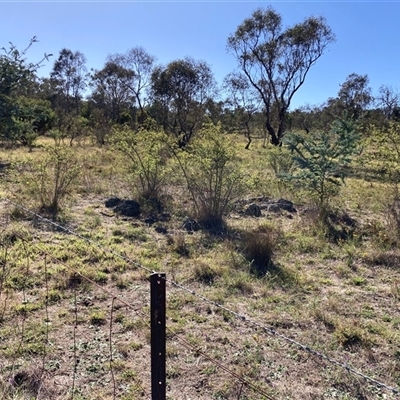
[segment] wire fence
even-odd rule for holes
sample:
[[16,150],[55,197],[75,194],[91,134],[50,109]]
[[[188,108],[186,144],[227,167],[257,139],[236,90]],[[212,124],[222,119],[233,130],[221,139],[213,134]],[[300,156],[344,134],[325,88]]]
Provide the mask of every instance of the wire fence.
[[[40,235],[22,225],[18,228],[4,220],[1,242],[0,277],[0,368],[1,374],[0,397],[6,399],[30,398],[41,399],[133,399],[151,398],[150,357],[149,274],[155,271],[83,235],[32,212],[23,206],[4,199],[3,203],[17,207],[31,215],[34,226],[39,222],[54,228],[52,232]],[[399,388],[385,384],[384,380],[359,371],[351,366],[281,333],[274,329],[203,295],[200,288],[193,289],[167,278],[167,392],[170,399],[257,399],[310,398],[317,393],[318,398],[399,398]],[[319,376],[320,389],[310,388],[310,393],[303,392],[309,383],[304,370]],[[69,235],[68,246],[61,235]]]

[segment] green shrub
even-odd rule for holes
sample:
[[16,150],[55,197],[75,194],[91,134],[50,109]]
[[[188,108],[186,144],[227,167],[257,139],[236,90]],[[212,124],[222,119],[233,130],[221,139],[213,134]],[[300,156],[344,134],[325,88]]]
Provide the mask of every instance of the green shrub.
[[287,135],[286,140],[286,144],[293,155],[293,159],[297,167],[296,171],[280,174],[281,178],[307,190],[316,201],[319,207],[323,208],[327,205],[330,199],[338,194],[341,185],[344,181],[346,174],[345,172],[351,161],[353,155],[359,151],[358,141],[360,136],[355,131],[352,123],[348,121],[338,120],[332,126],[330,131],[314,132],[307,135],[292,133]]
[[29,170],[25,177],[25,181],[32,197],[35,199],[41,212],[49,213],[55,218],[59,212],[63,202],[72,192],[73,187],[77,182],[80,172],[80,166],[76,157],[70,147],[58,146],[45,147],[45,156],[38,162],[30,161]]
[[295,162],[289,150],[285,147],[281,147],[273,146],[268,149],[268,154],[267,159],[269,165],[274,172],[277,177],[283,174],[287,174],[291,172],[294,166]]
[[168,143],[169,139],[164,133],[152,131],[152,132],[142,130],[135,132],[126,127],[114,128],[112,140],[113,147],[126,156],[128,161],[127,168],[134,181],[133,187],[138,191],[138,195],[143,199],[156,202],[162,198],[163,191],[167,185],[169,170],[167,164],[169,153],[168,151],[169,147]]
[[236,154],[234,141],[232,136],[223,135],[220,125],[210,124],[204,128],[184,150],[176,150],[175,153],[184,176],[194,205],[199,222],[206,228],[219,229],[223,226],[223,217],[230,209],[235,199],[243,193],[244,186],[242,174],[235,162]]
[[106,322],[106,318],[104,313],[100,311],[94,311],[96,312],[92,312],[90,316],[90,324],[93,325],[104,325]]

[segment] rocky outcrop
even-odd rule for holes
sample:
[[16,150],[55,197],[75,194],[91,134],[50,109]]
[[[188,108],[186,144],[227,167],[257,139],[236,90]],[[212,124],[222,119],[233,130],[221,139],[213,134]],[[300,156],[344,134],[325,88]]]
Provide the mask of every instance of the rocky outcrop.
[[243,213],[248,216],[261,217],[263,212],[265,213],[283,213],[281,212],[292,214],[297,213],[297,210],[294,206],[293,202],[285,199],[281,199],[277,200],[264,197],[258,197],[254,198],[240,200],[236,203],[235,210],[239,213]]

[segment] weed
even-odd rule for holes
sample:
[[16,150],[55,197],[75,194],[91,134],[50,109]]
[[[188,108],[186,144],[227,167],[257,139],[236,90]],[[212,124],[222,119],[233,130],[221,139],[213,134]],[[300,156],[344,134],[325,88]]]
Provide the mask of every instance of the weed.
[[92,274],[87,274],[89,278],[93,280],[95,282],[102,285],[106,284],[108,280],[108,274],[102,271],[96,271]]
[[46,295],[46,299],[48,304],[50,305],[55,304],[61,301],[62,300],[62,296],[61,292],[57,289],[50,289]]
[[201,263],[197,263],[194,270],[195,279],[200,282],[204,284],[211,285],[214,283],[215,279],[219,277],[220,275],[218,271],[211,267],[207,264]]
[[216,371],[216,367],[214,366],[209,366],[205,368],[202,371],[203,374],[207,375],[211,375],[215,373]]
[[184,257],[188,257],[190,254],[190,249],[183,234],[179,234],[173,237],[173,250],[178,254]]
[[136,342],[132,342],[131,344],[130,342],[130,347],[133,351],[137,351],[143,348],[143,343]]
[[104,313],[104,312],[99,311],[95,311],[91,313],[90,318],[89,320],[91,325],[104,325],[106,322],[106,317]]
[[356,286],[364,286],[366,283],[366,279],[364,277],[360,276],[355,276],[351,278],[351,284],[355,285]]
[[42,304],[38,303],[26,303],[19,305],[15,306],[15,310],[16,314],[25,316],[30,313],[39,309],[42,307]]
[[112,140],[115,148],[127,157],[128,163],[128,169],[134,180],[134,185],[132,185],[137,191],[139,196],[146,200],[152,200],[161,201],[162,197],[163,191],[167,185],[167,180],[169,173],[167,165],[168,153],[168,145],[169,139],[164,133],[158,132],[151,132],[142,130],[138,132],[134,132],[126,128],[115,128]]
[[[125,239],[132,241],[146,242],[148,239],[146,232],[143,227],[128,227],[130,228],[126,229],[117,228],[112,231],[112,235],[114,236],[114,242],[118,243],[122,243],[124,238]],[[119,238],[119,241],[116,240]]]
[[225,227],[223,220],[224,214],[230,210],[234,201],[244,190],[242,173],[234,162],[236,156],[234,143],[231,139],[222,135],[221,126],[207,125],[186,148],[184,152],[176,150],[174,153],[187,184],[197,215],[198,219],[202,226],[216,232],[224,231]]
[[346,349],[350,351],[357,351],[357,347],[362,347],[369,348],[372,343],[371,338],[367,335],[365,331],[358,327],[357,324],[348,323],[341,323],[336,326],[335,335],[341,345]]

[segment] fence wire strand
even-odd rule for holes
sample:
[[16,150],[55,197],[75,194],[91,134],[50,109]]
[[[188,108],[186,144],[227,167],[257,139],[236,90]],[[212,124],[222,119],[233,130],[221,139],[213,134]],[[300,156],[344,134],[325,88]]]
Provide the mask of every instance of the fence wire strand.
[[[112,336],[112,320],[114,304],[115,300],[118,300],[128,308],[143,316],[148,317],[148,315],[140,311],[136,310],[128,303],[120,298],[114,293],[106,289],[74,268],[66,264],[56,257],[40,248],[40,246],[35,244],[34,246],[46,257],[50,257],[66,268],[98,288],[112,298],[111,318],[110,322],[109,335],[110,367],[113,384],[113,398],[116,399],[116,387],[113,367],[111,334]],[[268,399],[273,399],[271,396],[253,383],[237,374],[221,363],[215,360],[195,346],[192,345],[186,340],[168,328],[167,329],[173,339],[174,338],[182,344],[186,348],[202,356],[240,382],[245,385],[251,388],[256,392]],[[73,336],[74,348],[74,371],[72,393],[72,399],[74,398],[75,384],[75,377],[77,373],[78,364],[76,350],[76,330],[78,327],[78,306],[76,292],[76,285],[73,286],[74,296],[74,311],[75,319]],[[19,237],[20,240],[24,241],[26,239]]]
[[[347,364],[336,360],[312,348],[286,336],[280,333],[274,329],[252,319],[242,314],[240,314],[214,301],[209,299],[193,290],[167,278],[166,277],[166,281],[172,285],[196,297],[206,303],[222,310],[249,325],[260,329],[268,334],[279,338],[301,349],[310,354],[326,361],[343,369],[352,374],[362,378],[367,381],[392,393],[398,395],[400,394],[400,390],[390,386],[359,371]],[[160,272],[146,267],[131,259],[118,253],[112,249],[108,249],[104,246],[93,240],[85,237],[77,233],[70,229],[63,226],[28,209],[28,208],[3,197],[2,199],[12,205],[26,212],[35,218],[50,224],[58,229],[89,243],[98,248],[126,262],[151,274]],[[131,309],[130,304],[124,303]],[[116,298],[120,301],[122,299]],[[92,283],[96,284],[93,280]]]

